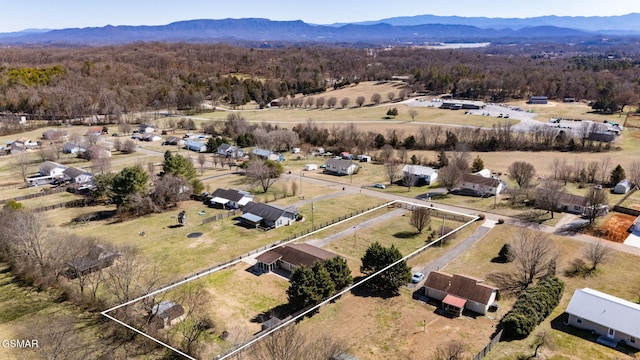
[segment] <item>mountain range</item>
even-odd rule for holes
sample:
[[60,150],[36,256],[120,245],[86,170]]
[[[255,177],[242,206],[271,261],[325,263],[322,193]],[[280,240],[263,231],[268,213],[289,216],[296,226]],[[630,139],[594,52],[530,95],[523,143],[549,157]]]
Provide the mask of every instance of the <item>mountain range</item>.
[[622,16],[596,17],[563,17],[551,16],[527,18],[494,18],[421,15],[410,17],[397,17],[368,22],[324,25],[310,24],[300,21],[273,21],[268,19],[254,18],[210,20],[206,19],[182,21],[158,26],[112,26],[50,30],[34,29],[13,33],[0,33],[0,44],[11,45],[72,45],[76,46],[121,44],[139,42],[242,43],[263,43],[266,47],[276,42],[291,43],[359,44],[364,45],[379,44],[423,44],[427,42],[490,42],[494,43],[599,41],[603,36],[640,37],[640,14],[629,14]]

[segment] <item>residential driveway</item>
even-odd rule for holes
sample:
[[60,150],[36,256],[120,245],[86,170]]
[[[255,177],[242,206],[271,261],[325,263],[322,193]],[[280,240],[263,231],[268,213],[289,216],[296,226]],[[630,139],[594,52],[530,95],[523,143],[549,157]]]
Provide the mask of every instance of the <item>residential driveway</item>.
[[462,241],[459,242],[448,251],[442,255],[442,256],[423,267],[419,267],[412,272],[420,272],[425,274],[425,279],[421,282],[417,284],[410,284],[409,287],[413,289],[420,287],[430,272],[439,270],[466,251],[474,244],[487,234],[496,224],[496,221],[492,220],[486,220],[477,230]]

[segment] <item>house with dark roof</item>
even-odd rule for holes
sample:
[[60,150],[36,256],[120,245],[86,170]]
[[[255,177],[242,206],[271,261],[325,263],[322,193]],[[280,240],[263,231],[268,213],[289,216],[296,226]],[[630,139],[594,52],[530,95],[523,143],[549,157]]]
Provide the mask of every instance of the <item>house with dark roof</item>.
[[506,183],[501,180],[497,178],[487,178],[483,176],[470,174],[463,174],[462,181],[460,188],[474,193],[479,196],[484,196],[497,195],[501,193],[506,187]]
[[150,142],[155,141],[161,141],[162,139],[163,138],[159,135],[152,133],[146,132],[148,133],[142,133],[142,134],[138,136],[138,139],[142,141],[146,141]]
[[81,151],[84,151],[84,149],[80,146],[77,144],[71,142],[68,142],[64,143],[62,148],[62,152],[68,154],[74,154]]
[[73,278],[83,275],[111,266],[120,255],[119,253],[105,249],[103,246],[97,245],[93,245],[86,255],[75,259],[67,263],[68,269],[68,277]]
[[217,154],[221,156],[235,158],[240,158],[244,156],[244,152],[239,148],[236,146],[228,144],[224,143],[226,144],[221,144],[217,149]]
[[[598,211],[597,212],[597,216],[601,216],[606,214],[609,210],[609,206],[605,204],[601,204],[594,210],[594,206],[590,205],[587,197],[568,193],[564,193],[559,197],[558,204],[558,210],[564,212],[572,213],[584,216],[588,215],[590,211]],[[603,189],[598,191],[604,191]]]
[[597,342],[616,345],[620,342],[640,350],[640,305],[590,288],[582,288],[575,291],[565,311],[568,315],[568,324],[575,327],[592,331],[601,336]]
[[296,267],[303,266],[311,267],[316,261],[324,261],[339,256],[334,253],[305,243],[298,244],[289,244],[272,249],[256,257],[257,262],[255,268],[266,272],[273,271],[279,268],[292,272]]
[[184,140],[182,138],[175,136],[167,136],[164,142],[163,141],[163,145],[182,145],[184,144]]
[[139,133],[143,134],[147,133],[151,133],[155,131],[155,127],[153,125],[145,124],[140,124],[138,127],[138,129]]
[[92,182],[94,178],[93,174],[82,169],[74,167],[68,167],[63,172],[63,178],[67,181],[77,184],[83,184],[87,183]]
[[429,274],[424,284],[424,294],[429,297],[442,301],[442,306],[444,310],[453,315],[460,316],[464,308],[480,314],[486,314],[490,306],[495,302],[499,289],[495,287],[485,284],[482,280],[462,275],[455,274],[453,275],[446,273],[432,270]]
[[298,214],[297,208],[293,207],[282,208],[274,205],[269,205],[251,201],[246,204],[242,209],[243,213],[239,220],[243,224],[250,227],[259,227],[267,229],[276,228],[281,226],[288,225],[296,221]]
[[212,207],[226,209],[236,209],[244,206],[249,202],[253,201],[253,195],[248,192],[230,189],[223,189],[219,188],[214,191],[211,195],[210,206]]
[[338,159],[329,159],[325,164],[325,171],[337,175],[351,175],[356,173],[359,167],[359,165],[350,160]]
[[183,320],[185,316],[185,312],[183,307],[181,305],[171,301],[163,301],[153,307],[151,311],[149,322],[152,328],[159,329],[165,329],[170,327]]

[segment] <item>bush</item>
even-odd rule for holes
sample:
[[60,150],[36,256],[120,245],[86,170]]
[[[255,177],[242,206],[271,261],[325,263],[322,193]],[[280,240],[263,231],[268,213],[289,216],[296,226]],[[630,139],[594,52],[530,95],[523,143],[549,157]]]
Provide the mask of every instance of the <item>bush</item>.
[[486,217],[484,213],[480,213],[479,215],[478,213],[478,219],[476,220],[480,221],[485,220],[485,216]]
[[558,304],[562,296],[564,289],[564,283],[556,277],[546,277],[541,280],[534,286],[524,291],[518,298],[512,309],[500,320],[500,324],[504,331],[504,339],[511,340],[524,339],[549,315]]
[[503,218],[499,218],[498,220],[498,224],[504,224],[505,220]]

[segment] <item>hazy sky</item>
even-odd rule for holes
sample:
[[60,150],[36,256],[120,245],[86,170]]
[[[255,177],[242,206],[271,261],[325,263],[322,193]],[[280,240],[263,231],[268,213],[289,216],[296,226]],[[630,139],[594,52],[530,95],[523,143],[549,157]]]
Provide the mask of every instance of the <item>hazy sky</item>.
[[100,27],[106,25],[162,25],[181,20],[259,17],[275,20],[302,20],[308,23],[324,24],[376,20],[389,17],[422,15],[426,14],[495,17],[516,17],[521,18],[548,15],[571,16],[601,16],[640,13],[640,0],[634,0],[491,0],[402,0],[398,1],[380,0],[324,0],[320,1],[298,0],[278,0],[272,1],[242,0],[57,0],[0,0],[0,32],[9,32],[32,28],[58,29],[76,27]]

